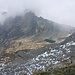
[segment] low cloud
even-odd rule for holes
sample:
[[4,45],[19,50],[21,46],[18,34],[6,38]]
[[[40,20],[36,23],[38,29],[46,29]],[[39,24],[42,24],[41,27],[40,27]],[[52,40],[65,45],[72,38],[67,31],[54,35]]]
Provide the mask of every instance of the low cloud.
[[5,20],[7,18],[11,16],[16,16],[14,15],[22,14],[27,10],[31,10],[35,12],[38,16],[44,16],[42,17],[46,18],[50,20],[54,20],[53,21],[63,24],[72,25],[74,26],[75,24],[75,20],[74,22],[75,18],[75,0],[0,0],[0,20],[1,22]]

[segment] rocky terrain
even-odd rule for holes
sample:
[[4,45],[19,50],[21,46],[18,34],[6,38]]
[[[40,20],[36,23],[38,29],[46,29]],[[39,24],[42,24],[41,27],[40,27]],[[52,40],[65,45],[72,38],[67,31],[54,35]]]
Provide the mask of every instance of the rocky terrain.
[[[27,75],[31,75],[35,72],[40,71],[46,71],[47,69],[46,68],[53,65],[58,64],[64,61],[68,60],[67,64],[64,64],[64,63],[57,66],[57,65],[53,67],[60,67],[60,68],[64,67],[69,64],[72,63],[74,64],[75,62],[73,59],[70,58],[75,57],[74,53],[75,55],[75,42],[73,38],[73,42],[68,36],[69,40],[68,41],[70,42],[65,42],[66,40],[64,42],[66,43],[64,44],[60,44],[48,45],[40,49],[33,51],[23,52],[25,51],[16,53],[16,58],[17,56],[19,58],[17,61],[17,57],[15,60],[15,62],[3,63],[1,64],[1,68],[0,69],[1,69],[0,73],[3,75],[19,75],[22,71],[22,73],[26,73]],[[27,61],[23,63],[23,59],[24,60],[26,60],[27,56],[28,56],[32,57],[30,59],[29,57]],[[75,35],[71,35],[70,37],[74,37],[75,39]],[[25,57],[26,55],[26,59]],[[21,60],[22,62],[20,62]]]
[[[60,63],[67,60],[69,60],[71,61],[68,61],[68,64],[75,61],[72,61],[71,58],[74,57],[75,52],[75,37],[74,28],[70,26],[69,27],[62,25],[59,24],[52,21],[46,20],[48,19],[44,19],[41,17],[37,17],[34,13],[30,12],[27,13],[23,15],[17,16],[13,18],[9,18],[5,21],[3,25],[0,26],[0,75],[23,75],[28,74],[26,75],[31,75],[35,72],[41,71],[45,72],[52,67],[54,68],[58,67],[61,67],[62,69],[63,65],[65,68],[66,66],[65,64],[61,64]],[[57,67],[56,64],[58,64],[58,65]]]
[[[56,62],[56,63],[54,63],[54,65],[51,65],[49,66],[49,65],[44,70],[41,70],[41,71],[40,70],[38,72],[35,72],[33,75],[75,75],[75,33],[74,33],[70,36],[68,38],[66,38],[66,40],[59,45],[60,47],[57,46],[57,47],[55,47],[56,48],[58,47],[58,50],[60,50],[60,54],[62,54],[62,55],[60,55],[60,58],[61,60]],[[62,48],[63,50],[65,52],[64,50],[68,51],[64,55],[62,54]],[[63,59],[61,59],[61,57],[63,57]],[[66,55],[67,57],[64,56]],[[52,54],[55,55],[55,54]],[[73,37],[73,38],[72,37]],[[56,51],[56,50],[55,50]],[[56,53],[57,53],[57,52]]]
[[[7,52],[15,52],[19,50],[31,49],[29,50],[34,49],[32,50],[40,48],[50,43],[51,42],[45,41],[46,39],[54,41],[57,43],[61,42],[62,41],[67,37],[73,33],[74,31],[74,27],[68,26],[67,28],[67,25],[65,26],[61,24],[56,23],[52,21],[45,19],[42,17],[38,17],[32,12],[27,12],[26,14],[20,15],[16,15],[18,16],[11,18],[13,17],[8,18],[3,24],[4,25],[0,25],[0,45],[1,53],[2,55]],[[0,56],[1,58],[1,54]]]
[[71,33],[72,33],[74,28],[70,26],[68,26],[68,27],[61,24],[56,23],[52,21],[45,19],[41,17],[37,17],[34,13],[30,12],[27,13],[23,15],[17,16],[13,18],[9,18],[3,23],[4,24],[0,26],[0,39],[1,43],[7,44],[8,41],[15,40],[21,38],[35,40],[50,39],[54,39],[52,40],[59,39],[66,36]]

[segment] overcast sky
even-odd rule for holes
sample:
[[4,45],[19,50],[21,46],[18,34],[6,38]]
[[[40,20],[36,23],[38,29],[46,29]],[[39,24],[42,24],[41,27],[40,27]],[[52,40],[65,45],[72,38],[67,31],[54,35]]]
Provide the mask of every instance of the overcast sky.
[[71,25],[75,26],[75,0],[0,0],[0,21],[2,21],[6,18],[10,16],[13,16],[20,13],[20,14],[26,10],[24,9],[29,9],[34,11],[37,15],[42,16],[45,18],[50,19],[48,20],[53,20],[53,21],[63,24]]

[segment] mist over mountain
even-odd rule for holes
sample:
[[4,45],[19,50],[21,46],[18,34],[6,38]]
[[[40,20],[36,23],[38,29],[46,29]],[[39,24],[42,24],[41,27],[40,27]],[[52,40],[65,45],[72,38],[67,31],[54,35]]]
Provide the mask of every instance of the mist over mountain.
[[[19,72],[21,71],[23,72],[24,70],[27,75],[31,75],[35,72],[40,70],[43,71],[45,70],[45,68],[51,65],[53,65],[58,64],[58,63],[68,59],[75,53],[74,48],[75,50],[75,28],[73,26],[69,26],[61,24],[55,22],[44,18],[40,16],[39,17],[34,13],[30,11],[22,15],[18,15],[14,17],[10,17],[5,20],[3,24],[0,24],[0,62],[2,62],[1,66],[2,71],[0,71],[1,75],[2,74],[8,73],[5,75],[14,75]],[[11,70],[10,68],[10,71],[8,71],[11,66],[13,66]],[[2,66],[2,64],[3,64],[5,65]],[[18,73],[17,75],[19,75]],[[14,70],[16,71],[13,71]]]
[[0,0],[0,75],[75,75],[75,0]]
[[[2,22],[6,19],[11,16],[11,17],[16,15],[19,14],[23,14],[23,12],[27,9],[28,11],[28,9],[33,11],[39,16],[41,16],[47,19],[55,21],[55,22],[68,25],[75,26],[75,20],[74,22],[75,16],[74,17],[75,10],[75,1],[73,0],[64,0],[66,1],[60,0],[62,1],[58,0],[57,1],[53,0],[40,0],[42,1],[36,0],[30,0],[32,1],[28,0],[15,0],[17,1],[13,0],[0,0],[0,22]],[[5,13],[7,14],[4,14]]]
[[[66,27],[68,26],[65,27],[65,25],[61,25],[52,21],[45,19],[41,17],[37,17],[33,12],[27,12],[24,16],[20,15],[16,16],[17,17],[11,18],[11,17],[6,20],[2,26],[0,26],[0,41],[4,42],[17,39],[22,38],[26,38],[27,36],[29,40],[30,39],[36,40],[37,39],[39,40],[42,39],[40,40],[45,39],[55,39],[59,38],[63,36],[67,36],[68,34],[72,33],[74,28],[70,26]],[[61,34],[62,32],[62,36]]]

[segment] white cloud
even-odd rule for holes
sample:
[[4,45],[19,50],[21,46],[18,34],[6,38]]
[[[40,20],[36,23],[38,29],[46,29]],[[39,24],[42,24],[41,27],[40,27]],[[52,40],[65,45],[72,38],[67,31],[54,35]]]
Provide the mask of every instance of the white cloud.
[[[36,14],[43,16],[45,18],[47,18],[51,20],[55,21],[59,23],[70,25],[75,25],[75,21],[74,23],[75,17],[75,0],[0,0],[0,16],[1,22],[4,18],[8,18],[6,17],[11,16],[24,12],[25,9],[30,9],[35,11],[36,12],[38,13]],[[4,16],[1,14],[4,10],[8,11],[8,13]]]

